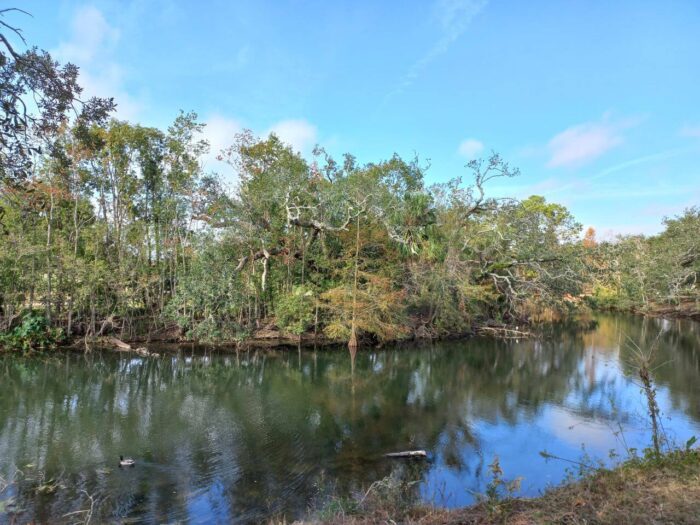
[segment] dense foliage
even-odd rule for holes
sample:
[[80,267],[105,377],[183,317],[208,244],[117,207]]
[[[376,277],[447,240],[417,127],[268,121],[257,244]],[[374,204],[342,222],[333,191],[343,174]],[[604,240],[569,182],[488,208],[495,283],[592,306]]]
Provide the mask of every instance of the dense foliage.
[[693,207],[676,217],[664,219],[665,231],[652,237],[636,236],[619,237],[613,242],[597,243],[590,234],[583,242],[589,252],[588,261],[591,271],[589,282],[594,306],[620,308],[655,309],[666,306],[678,308],[689,315],[697,315],[700,311],[700,208]]
[[[339,164],[320,148],[307,160],[273,135],[260,139],[247,132],[231,138],[232,146],[220,154],[236,171],[235,189],[228,190],[217,175],[203,172],[201,159],[209,150],[195,113],[181,113],[166,131],[106,118],[113,101],[93,99],[82,105],[76,66],[56,64],[43,50],[17,51],[0,32],[0,292],[0,331],[7,346],[31,347],[23,332],[41,332],[39,346],[55,340],[58,328],[66,337],[114,334],[128,338],[163,335],[202,340],[242,340],[257,333],[279,329],[291,335],[324,335],[335,340],[382,342],[410,337],[435,337],[470,332],[477,323],[521,323],[553,316],[575,307],[586,294],[595,305],[624,307],[698,299],[700,213],[696,208],[666,223],[666,232],[653,238],[625,237],[611,243],[597,243],[592,232],[580,239],[581,227],[565,208],[536,195],[524,200],[487,198],[489,181],[519,174],[497,155],[467,165],[469,177],[427,187],[421,162],[395,157],[363,165],[347,154]],[[0,27],[21,37],[21,33],[2,19],[11,9],[0,11]],[[34,111],[24,101],[32,96]]]
[[563,296],[580,292],[578,225],[564,208],[534,196],[524,201],[487,199],[484,187],[490,179],[517,174],[499,156],[469,164],[475,182],[468,187],[459,180],[427,188],[421,164],[396,157],[362,166],[348,155],[340,165],[320,150],[309,163],[273,135],[261,141],[248,133],[238,136],[226,157],[239,174],[237,189],[226,192],[217,177],[202,174],[199,160],[208,147],[199,137],[202,127],[193,114],[181,114],[166,132],[117,121],[79,133],[66,127],[56,139],[61,155],[43,158],[34,175],[23,187],[4,185],[2,199],[5,211],[0,262],[4,327],[12,330],[24,309],[41,307],[49,325],[64,327],[66,334],[96,336],[114,331],[128,338],[176,328],[184,336],[199,339],[243,339],[262,327],[275,325],[293,335],[313,331],[344,341],[355,335],[383,342],[416,335],[435,336],[468,331],[476,320],[524,321],[546,309],[561,308]]

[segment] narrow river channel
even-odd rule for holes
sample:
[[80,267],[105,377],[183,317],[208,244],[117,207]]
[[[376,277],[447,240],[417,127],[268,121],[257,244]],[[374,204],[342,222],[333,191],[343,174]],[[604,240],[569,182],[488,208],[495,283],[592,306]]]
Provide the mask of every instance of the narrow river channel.
[[[649,427],[633,361],[630,341],[646,347],[660,334],[655,376],[665,435],[679,445],[700,432],[700,324],[620,315],[598,315],[598,327],[589,331],[557,329],[536,340],[502,342],[479,338],[435,344],[359,351],[353,367],[346,349],[231,352],[197,347],[150,348],[161,353],[160,359],[97,352],[32,358],[0,357],[0,477],[10,484],[0,494],[0,522],[72,522],[93,504],[94,522],[257,522],[273,516],[301,517],[331,494],[350,495],[389,475],[415,482],[416,496],[436,505],[454,507],[470,504],[491,479],[488,466],[497,455],[506,478],[522,477],[521,495],[533,496],[564,479],[571,464],[542,457],[542,450],[574,461],[586,456],[610,463],[631,448],[642,449],[650,444]],[[414,448],[428,450],[428,460],[408,462],[383,458],[384,453]],[[136,459],[136,467],[122,470],[117,465],[120,453]]]

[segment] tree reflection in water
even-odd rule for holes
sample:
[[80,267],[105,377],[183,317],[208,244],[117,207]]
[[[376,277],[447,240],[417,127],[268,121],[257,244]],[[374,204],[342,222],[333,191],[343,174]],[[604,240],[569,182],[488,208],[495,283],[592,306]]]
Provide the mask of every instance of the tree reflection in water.
[[[660,362],[666,362],[656,372],[662,409],[671,418],[666,427],[681,438],[698,431],[700,416],[700,331],[697,324],[622,316],[600,316],[598,328],[586,333],[561,328],[541,339],[507,343],[480,339],[348,354],[345,350],[259,351],[236,354],[186,346],[155,360],[96,353],[31,359],[4,357],[0,362],[0,476],[17,481],[0,498],[15,497],[15,508],[25,509],[21,519],[56,523],[72,519],[63,515],[89,507],[88,493],[97,499],[95,520],[138,518],[149,523],[180,520],[251,522],[273,515],[299,516],[329,492],[348,495],[389,474],[422,482],[416,485],[416,494],[440,504],[461,505],[471,502],[470,490],[484,489],[484,466],[497,453],[508,477],[524,476],[524,492],[529,495],[562,478],[565,465],[547,464],[537,453],[544,448],[570,458],[579,454],[581,442],[598,454],[620,445],[611,430],[622,423],[630,446],[646,446],[642,407],[624,337],[647,343],[662,329]],[[432,461],[409,463],[384,459],[385,452],[423,447],[431,452]],[[116,469],[119,453],[137,458],[136,469]],[[55,491],[37,491],[42,477],[62,479]]]

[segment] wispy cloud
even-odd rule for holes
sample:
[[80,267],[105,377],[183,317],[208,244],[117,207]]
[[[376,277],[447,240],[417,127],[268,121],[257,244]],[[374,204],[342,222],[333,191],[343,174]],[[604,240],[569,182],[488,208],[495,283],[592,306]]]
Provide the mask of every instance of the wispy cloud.
[[680,155],[689,151],[689,148],[676,148],[648,155],[642,156],[616,164],[602,170],[588,178],[589,181],[598,179],[614,173],[625,170],[631,167],[655,162],[672,158]]
[[484,145],[481,141],[471,138],[462,141],[458,148],[458,153],[463,157],[470,160],[475,158],[484,149]]
[[124,87],[125,77],[124,69],[113,59],[113,53],[120,39],[120,31],[108,23],[103,14],[96,6],[86,5],[76,10],[71,23],[71,33],[69,39],[59,44],[52,54],[61,61],[72,62],[80,68],[79,82],[86,96],[114,97],[117,104],[117,117],[129,120],[136,118],[142,105],[130,95]]
[[579,201],[612,201],[618,203],[623,200],[631,200],[644,198],[663,197],[678,197],[687,195],[696,189],[696,185],[658,185],[640,188],[632,187],[628,184],[609,184],[597,186],[587,186],[580,189],[568,197],[572,200]]
[[695,138],[700,138],[700,124],[696,125],[686,125],[681,128],[679,133],[681,136]]
[[549,142],[547,146],[549,153],[548,167],[577,167],[591,162],[624,142],[622,131],[637,124],[639,120],[621,120],[615,121],[605,116],[602,120],[583,123],[568,128],[554,136]]
[[689,197],[674,204],[669,204],[651,203],[639,211],[643,215],[656,218],[663,217],[670,217],[681,214],[687,209],[691,207],[697,203],[700,196],[700,191],[694,188],[695,191],[692,190],[684,194]]
[[494,195],[522,198],[535,194],[542,195],[548,198],[555,198],[559,202],[565,201],[569,202],[591,200],[615,200],[619,201],[654,196],[668,196],[697,195],[697,184],[660,183],[655,185],[634,185],[626,184],[624,180],[613,176],[617,173],[643,165],[661,164],[665,161],[693,151],[693,148],[678,148],[638,157],[615,164],[591,174],[579,177],[570,178],[563,184],[559,177],[551,177],[529,184],[511,184],[490,187]]
[[438,0],[435,6],[434,17],[440,28],[440,37],[426,53],[411,65],[397,87],[385,97],[384,102],[403,91],[414,83],[424,70],[438,57],[448,51],[451,46],[466,30],[471,21],[487,6],[488,0]]
[[[639,157],[615,164],[582,179],[575,179],[565,184],[548,189],[544,194],[551,195],[575,189],[580,191],[582,187],[589,187],[592,182],[609,176],[615,173],[623,171],[636,166],[653,163],[672,158],[684,154],[690,150],[687,148],[677,148]],[[596,190],[599,197],[603,192]],[[579,192],[577,196],[582,196]],[[610,193],[614,197],[616,194]]]
[[252,53],[250,44],[246,44],[241,47],[228,59],[224,61],[218,61],[210,65],[211,70],[218,73],[237,73],[247,67],[251,62],[251,57]]

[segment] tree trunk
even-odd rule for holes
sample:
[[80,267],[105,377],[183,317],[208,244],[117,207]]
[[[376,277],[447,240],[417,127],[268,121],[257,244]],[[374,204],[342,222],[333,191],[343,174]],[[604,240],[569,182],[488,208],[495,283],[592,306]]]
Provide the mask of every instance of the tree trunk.
[[360,223],[359,214],[358,212],[356,223],[356,241],[355,264],[354,275],[353,296],[352,317],[351,332],[350,339],[348,343],[348,347],[352,352],[357,349],[358,343],[356,329],[356,315],[358,275],[359,257],[360,235]]
[[[74,190],[75,192],[74,199],[73,222],[74,231],[73,248],[73,266],[77,264],[78,239],[79,235],[78,216],[78,199],[77,186]],[[66,332],[69,337],[72,335],[72,328],[74,304],[74,299],[76,288],[75,267],[72,272],[71,287],[71,294],[69,299],[68,312],[67,328]]]
[[46,254],[47,272],[47,286],[46,309],[46,315],[47,323],[51,326],[51,312],[52,290],[52,270],[51,266],[52,262],[51,257],[52,227],[53,216],[54,200],[52,188],[49,189],[50,203],[47,228]]

